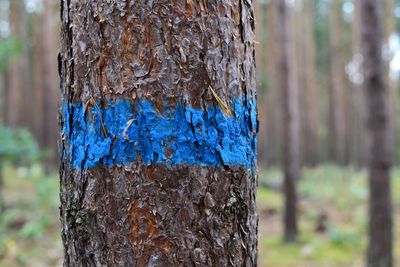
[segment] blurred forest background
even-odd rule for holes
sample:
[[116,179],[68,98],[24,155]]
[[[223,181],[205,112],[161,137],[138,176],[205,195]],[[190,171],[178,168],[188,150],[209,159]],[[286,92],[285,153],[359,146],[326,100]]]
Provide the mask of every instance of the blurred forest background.
[[[278,56],[282,49],[279,40],[279,0],[255,0],[257,54],[258,104],[260,125],[258,157],[259,171],[258,207],[260,216],[259,262],[262,267],[317,266],[364,266],[367,243],[368,199],[364,121],[366,109],[362,86],[363,81],[360,30],[359,0],[287,0],[292,18],[288,26],[293,34],[290,58],[296,74],[291,76],[292,82],[298,86],[300,155],[302,178],[298,181],[299,233],[298,242],[287,244],[282,240],[283,228],[282,221],[284,202],[282,191],[283,173],[281,169],[283,145],[283,95],[279,80]],[[60,22],[58,0],[0,0],[0,246],[0,266],[62,266],[62,253],[60,240],[58,184],[57,119],[59,95],[59,83],[57,61]],[[390,92],[393,125],[397,125],[395,146],[396,164],[400,166],[400,112],[399,104],[400,44],[400,0],[382,0],[382,10],[384,42],[383,53],[386,66],[386,77]],[[392,173],[393,208],[395,219],[400,219],[400,168],[396,166]],[[394,230],[395,248],[400,246],[400,225],[396,224]],[[400,249],[394,249],[395,257],[400,264]]]

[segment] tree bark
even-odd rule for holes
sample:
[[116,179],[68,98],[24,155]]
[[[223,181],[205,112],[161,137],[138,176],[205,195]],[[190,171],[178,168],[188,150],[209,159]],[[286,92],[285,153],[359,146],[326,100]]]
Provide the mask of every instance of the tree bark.
[[344,51],[342,11],[342,0],[332,0],[330,4],[331,6],[329,25],[330,45],[330,63],[331,61],[330,70],[330,98],[331,134],[330,141],[333,160],[340,164],[346,164],[348,159],[346,159],[346,109],[345,88],[344,73],[345,69],[344,64]]
[[298,93],[295,45],[293,41],[294,33],[294,28],[292,22],[292,12],[294,11],[287,7],[285,1],[280,1],[278,6],[279,10],[279,17],[280,21],[279,36],[281,50],[279,62],[279,67],[281,74],[281,82],[283,106],[284,115],[283,154],[284,182],[285,200],[284,223],[285,230],[284,237],[285,241],[291,242],[296,241],[298,232],[297,221],[297,195],[296,184],[299,179],[300,175],[299,144],[300,133],[299,116],[299,105],[298,101],[299,97]]
[[62,46],[60,56],[62,99],[60,122],[61,134],[61,210],[62,232],[65,255],[64,266],[256,266],[257,244],[257,218],[255,204],[256,170],[255,165],[256,135],[257,130],[254,51],[254,23],[252,1],[198,1],[162,0],[134,1],[116,0],[108,1],[66,0],[61,2],[62,34]]
[[383,30],[380,16],[381,6],[379,1],[371,0],[361,0],[361,25],[363,58],[364,76],[364,87],[366,95],[367,117],[366,124],[368,139],[369,185],[370,189],[369,210],[370,221],[369,228],[368,266],[373,267],[389,267],[393,266],[392,244],[393,243],[392,230],[393,225],[392,218],[392,210],[390,180],[390,171],[393,159],[393,132],[391,126],[391,109],[388,86],[385,83],[385,72],[384,63],[382,58]]

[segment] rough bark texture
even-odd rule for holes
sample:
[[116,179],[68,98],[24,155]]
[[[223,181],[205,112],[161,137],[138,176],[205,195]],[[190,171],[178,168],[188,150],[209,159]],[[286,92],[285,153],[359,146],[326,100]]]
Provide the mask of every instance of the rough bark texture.
[[390,181],[390,170],[392,165],[393,151],[393,132],[391,128],[390,107],[389,91],[385,81],[385,70],[382,55],[383,34],[380,16],[380,2],[373,0],[361,0],[361,25],[364,73],[364,85],[366,96],[367,116],[368,152],[370,196],[369,205],[370,220],[369,229],[368,266],[373,267],[389,267],[393,266],[392,246],[392,211]]
[[[152,102],[151,115],[158,121],[170,123],[168,112],[177,109],[192,110],[192,117],[186,118],[192,127],[189,131],[199,139],[203,125],[194,123],[196,111],[206,113],[215,107],[224,111],[226,118],[218,118],[235,122],[241,116],[233,106],[239,101],[239,106],[250,105],[252,115],[244,116],[245,127],[253,130],[247,134],[256,137],[255,104],[254,25],[252,1],[242,1],[120,0],[97,1],[81,0],[65,0],[61,2],[62,34],[62,46],[60,56],[62,99],[60,122],[62,133],[60,144],[62,163],[60,168],[61,180],[61,212],[63,241],[65,250],[65,266],[256,266],[257,242],[257,217],[255,209],[256,172],[254,158],[246,165],[228,164],[223,155],[214,159],[218,164],[185,164],[184,154],[180,164],[166,164],[169,160],[180,155],[169,149],[160,154],[138,155],[134,162],[103,164],[115,161],[111,144],[108,155],[103,153],[95,165],[88,164],[101,147],[88,147],[89,130],[82,134],[84,149],[82,159],[78,165],[76,150],[82,149],[73,143],[86,119],[89,125],[92,117],[101,118],[97,130],[114,144],[131,138],[128,129],[136,120],[126,121],[127,126],[120,135],[110,136],[113,129],[107,129],[113,119],[102,117],[102,111],[116,107],[117,103],[132,103],[131,113],[144,116],[144,123],[150,114],[136,108]],[[200,151],[202,145],[197,138],[194,145]],[[221,143],[212,149],[222,149],[225,144]],[[84,112],[75,112],[78,105]],[[220,131],[217,140],[224,133]]]
[[284,117],[284,126],[283,141],[284,145],[283,156],[284,180],[285,201],[284,224],[285,230],[284,239],[289,242],[297,241],[297,197],[296,184],[300,176],[299,144],[300,136],[299,113],[297,78],[296,59],[295,46],[293,41],[294,33],[292,22],[292,11],[286,5],[285,1],[280,1],[279,6],[279,13],[280,23],[279,36],[281,51],[279,62],[279,67],[281,74],[281,82]]

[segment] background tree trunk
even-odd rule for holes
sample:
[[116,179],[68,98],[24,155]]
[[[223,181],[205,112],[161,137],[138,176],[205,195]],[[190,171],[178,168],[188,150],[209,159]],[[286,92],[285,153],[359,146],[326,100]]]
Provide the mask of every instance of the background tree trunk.
[[331,61],[330,70],[330,107],[331,133],[330,142],[332,146],[331,151],[332,156],[335,161],[340,164],[344,164],[347,162],[346,155],[346,102],[345,95],[344,66],[344,52],[342,12],[342,0],[331,0],[330,3],[332,11],[330,13],[329,29],[330,39],[330,63]]
[[[278,1],[276,0],[272,0],[267,3],[266,17],[267,37],[267,42],[264,50],[266,55],[266,69],[267,73],[266,78],[267,90],[265,94],[266,118],[265,125],[266,131],[267,165],[277,165],[281,162],[282,146],[282,119],[281,91],[279,85],[279,71],[276,67],[279,61],[278,56],[280,52],[278,33],[277,29],[279,24]],[[260,135],[264,134],[260,130]]]
[[32,130],[36,137],[41,147],[46,147],[46,143],[47,143],[44,125],[44,100],[46,92],[44,89],[43,78],[43,60],[44,52],[43,41],[44,35],[43,26],[43,17],[38,14],[34,14],[32,19],[33,23],[32,46],[32,61],[35,66],[32,70],[32,88],[34,93],[33,100],[35,104],[35,112],[31,114],[33,114],[34,126]]
[[390,94],[386,84],[384,63],[382,58],[383,30],[380,17],[382,9],[381,2],[373,0],[361,0],[361,18],[364,77],[364,87],[366,95],[367,113],[367,130],[369,146],[368,154],[370,195],[369,206],[370,219],[369,230],[368,266],[373,267],[389,267],[393,266],[392,243],[392,211],[390,181],[390,170],[392,165],[393,149],[393,134],[390,114],[391,108],[389,96]]
[[[25,91],[24,86],[28,84],[23,82],[26,74],[23,70],[26,57],[24,59],[24,49],[22,49],[21,54],[11,60],[8,72],[8,85],[6,88],[7,103],[6,101],[6,121],[9,127],[17,127],[17,125],[25,125],[24,114],[24,105]],[[23,24],[24,14],[25,9],[22,0],[9,1],[10,29],[11,36],[21,42],[23,41],[26,28]]]
[[384,30],[385,34],[384,39],[384,45],[386,46],[387,56],[385,63],[387,84],[388,88],[391,105],[391,119],[393,134],[395,137],[395,144],[397,144],[396,138],[398,140],[397,131],[397,126],[396,128],[398,117],[397,109],[398,103],[398,92],[396,77],[392,77],[390,66],[393,59],[393,53],[392,48],[391,39],[396,32],[396,20],[394,16],[394,0],[385,0],[384,21]]
[[364,103],[365,99],[365,95],[361,85],[362,83],[362,58],[361,35],[361,31],[360,0],[354,0],[354,10],[351,27],[352,41],[352,52],[353,56],[352,60],[354,71],[353,75],[352,92],[352,115],[353,127],[352,145],[353,149],[352,158],[352,162],[359,167],[366,167],[366,156],[367,152],[366,145],[366,135],[364,130],[365,112],[366,107]]
[[304,8],[303,13],[299,15],[302,27],[298,32],[298,39],[303,41],[302,42],[301,60],[299,62],[299,68],[304,68],[304,70],[300,72],[303,76],[300,84],[302,85],[302,92],[300,98],[303,99],[301,106],[303,110],[302,137],[302,159],[305,164],[315,166],[319,160],[319,138],[318,131],[320,107],[320,97],[316,69],[316,53],[314,28],[315,22],[315,0],[309,0],[304,2]]
[[257,217],[255,207],[255,138],[257,127],[256,110],[254,50],[254,23],[252,1],[232,0],[213,2],[187,0],[132,1],[116,0],[109,3],[85,0],[62,1],[62,37],[61,60],[62,102],[60,123],[62,160],[61,169],[61,203],[62,232],[65,251],[65,266],[256,266],[257,242]]
[[279,61],[279,67],[281,75],[281,82],[284,118],[283,122],[284,124],[283,144],[284,148],[283,153],[284,182],[285,200],[284,223],[285,230],[284,237],[285,241],[291,242],[296,241],[298,232],[297,225],[297,195],[296,184],[299,179],[300,175],[299,146],[300,133],[299,118],[299,112],[297,76],[297,65],[295,47],[293,40],[294,35],[293,14],[293,9],[287,7],[285,1],[279,1],[279,36],[281,51]]
[[[44,0],[43,25],[43,46],[45,53],[43,53],[43,92],[43,103],[43,139],[45,140],[44,147],[49,148],[53,151],[57,151],[57,135],[55,134],[57,131],[57,118],[56,113],[59,96],[59,81],[57,77],[57,49],[58,51],[56,34],[57,30],[55,6],[54,0]],[[57,162],[57,157],[54,153],[47,163],[48,166]]]

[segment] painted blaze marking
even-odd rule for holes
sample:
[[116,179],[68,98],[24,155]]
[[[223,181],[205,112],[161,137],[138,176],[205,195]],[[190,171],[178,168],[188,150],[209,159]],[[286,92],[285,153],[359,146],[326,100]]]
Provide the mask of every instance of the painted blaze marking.
[[64,121],[62,132],[66,147],[63,156],[74,168],[87,169],[101,165],[109,166],[129,164],[139,161],[143,164],[162,163],[169,165],[186,164],[205,166],[234,165],[244,166],[249,169],[253,169],[255,164],[257,123],[255,103],[233,100],[233,116],[226,116],[219,107],[209,106],[206,110],[180,105],[173,109],[166,109],[159,113],[151,102],[145,100],[133,102],[119,99],[115,101],[107,100],[106,108],[99,105],[86,110],[82,102],[63,105]]

